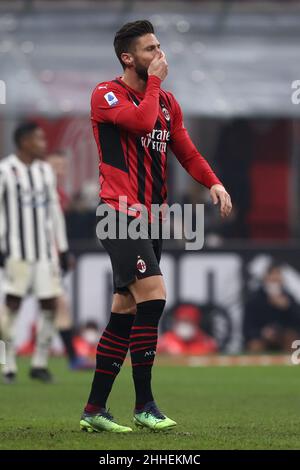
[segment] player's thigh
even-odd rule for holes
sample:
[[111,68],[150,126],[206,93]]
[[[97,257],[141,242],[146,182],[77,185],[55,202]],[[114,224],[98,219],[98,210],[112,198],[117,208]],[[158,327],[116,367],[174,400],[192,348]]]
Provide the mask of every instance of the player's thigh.
[[33,283],[33,292],[38,299],[50,299],[59,297],[63,293],[62,284],[62,280],[61,276],[58,262],[55,260],[46,260],[37,262],[34,266]]
[[3,293],[7,296],[12,296],[22,298],[26,295],[28,291],[32,281],[32,269],[30,263],[23,260],[18,260],[11,258],[7,258],[5,263],[3,277]]
[[112,308],[112,312],[121,314],[123,313],[127,314],[130,313],[135,314],[136,312],[136,303],[134,299],[134,298],[130,292],[122,294],[116,293],[113,295]]
[[162,299],[166,300],[166,290],[164,280],[162,275],[153,275],[155,276],[150,276],[142,279],[138,279],[133,283],[128,286],[129,289],[136,303],[152,300]]

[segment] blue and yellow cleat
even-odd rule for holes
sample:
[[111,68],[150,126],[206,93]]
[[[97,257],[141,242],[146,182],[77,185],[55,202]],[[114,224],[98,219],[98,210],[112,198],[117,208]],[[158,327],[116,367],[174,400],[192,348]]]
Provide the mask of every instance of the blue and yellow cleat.
[[146,428],[150,429],[154,431],[165,431],[174,428],[177,424],[176,422],[161,413],[157,407],[154,401],[147,403],[141,411],[135,410],[133,421],[137,427]]
[[132,432],[131,428],[117,424],[114,420],[113,416],[104,409],[96,414],[91,414],[84,412],[81,418],[80,423],[80,428],[82,431],[86,431],[90,433],[95,432],[102,432],[104,431],[114,433],[125,433]]

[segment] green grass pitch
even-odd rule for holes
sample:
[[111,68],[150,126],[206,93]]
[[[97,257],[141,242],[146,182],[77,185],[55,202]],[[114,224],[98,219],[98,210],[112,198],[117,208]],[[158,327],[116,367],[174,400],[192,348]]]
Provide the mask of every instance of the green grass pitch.
[[[169,416],[179,422],[176,429],[164,434],[133,428],[134,432],[129,435],[117,435],[102,433],[87,434],[79,431],[79,418],[89,392],[93,372],[72,372],[68,370],[65,359],[51,359],[51,368],[57,380],[55,384],[48,385],[32,382],[28,377],[28,360],[19,360],[20,369],[18,383],[10,386],[0,384],[0,449],[93,449],[97,450],[130,449],[154,450],[179,449],[300,449],[300,375],[298,366],[233,367],[203,367],[157,366],[153,372],[154,382],[153,390],[160,408]],[[108,404],[113,414],[123,424],[132,425],[133,391],[130,367],[125,366],[117,379]]]

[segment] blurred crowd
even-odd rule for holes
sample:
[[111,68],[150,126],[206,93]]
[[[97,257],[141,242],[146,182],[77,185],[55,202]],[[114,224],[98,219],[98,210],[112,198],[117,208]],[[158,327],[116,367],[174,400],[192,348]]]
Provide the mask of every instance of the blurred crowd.
[[[293,341],[300,338],[300,306],[290,293],[286,290],[283,277],[283,266],[275,261],[268,266],[259,286],[245,297],[243,323],[243,344],[242,351],[255,354],[270,353],[290,353]],[[198,356],[222,353],[226,347],[226,330],[220,338],[218,334],[219,327],[217,323],[218,319],[214,318],[213,305],[196,305],[192,303],[181,303],[176,305],[164,315],[159,338],[158,349],[159,353],[175,356],[189,355]],[[75,341],[76,350],[79,355],[93,357],[94,351],[98,341],[98,326],[94,321],[90,321],[79,328]],[[224,317],[222,323],[224,329]],[[229,323],[226,328],[230,328]]]

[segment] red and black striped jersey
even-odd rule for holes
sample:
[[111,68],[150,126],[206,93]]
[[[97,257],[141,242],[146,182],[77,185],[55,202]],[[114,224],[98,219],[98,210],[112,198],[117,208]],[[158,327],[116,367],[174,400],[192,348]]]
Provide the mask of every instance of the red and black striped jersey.
[[221,184],[209,165],[194,146],[183,123],[182,113],[179,104],[171,93],[160,89],[161,80],[155,76],[149,76],[145,93],[141,93],[131,88],[119,77],[112,81],[101,83],[97,85],[92,94],[91,101],[91,117],[94,135],[99,151],[100,196],[103,201],[120,210],[119,203],[120,196],[127,196],[128,207],[143,204],[151,214],[151,204],[161,204],[166,202],[167,193],[166,182],[167,154],[169,146],[182,165],[195,179],[209,188],[214,184]]

